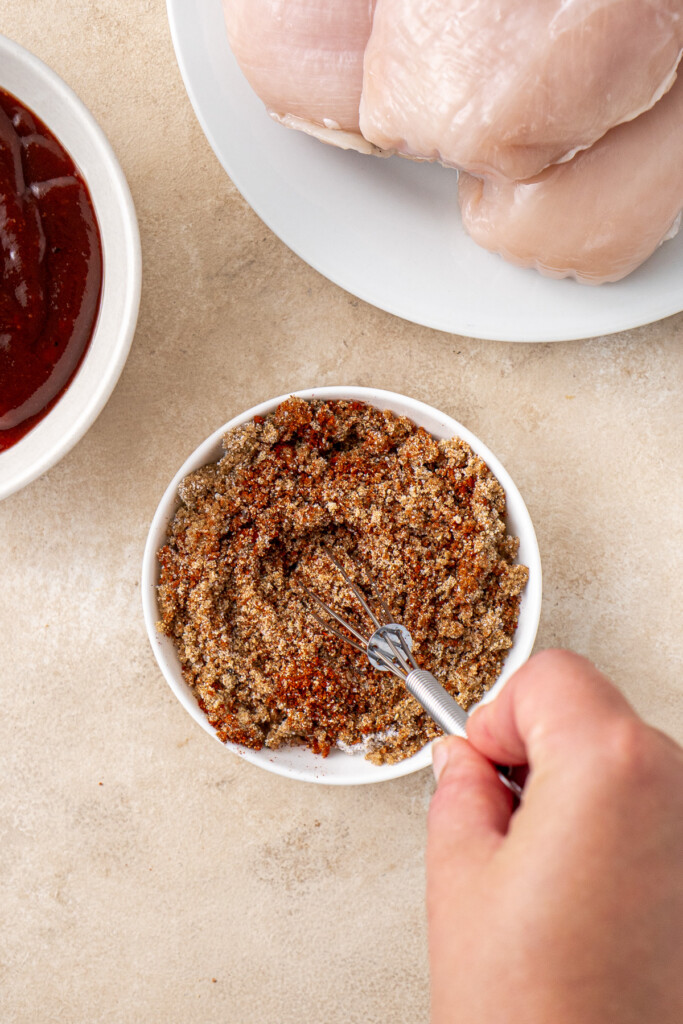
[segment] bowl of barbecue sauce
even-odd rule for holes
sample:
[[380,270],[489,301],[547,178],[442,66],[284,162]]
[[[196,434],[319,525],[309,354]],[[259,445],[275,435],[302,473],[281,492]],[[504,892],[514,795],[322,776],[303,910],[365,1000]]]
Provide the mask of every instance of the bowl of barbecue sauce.
[[134,333],[140,296],[140,242],[134,208],[126,180],[106,137],[82,102],[54,72],[19,45],[0,35],[0,333],[0,499],[16,491],[50,468],[82,437],[108,400],[124,365]]

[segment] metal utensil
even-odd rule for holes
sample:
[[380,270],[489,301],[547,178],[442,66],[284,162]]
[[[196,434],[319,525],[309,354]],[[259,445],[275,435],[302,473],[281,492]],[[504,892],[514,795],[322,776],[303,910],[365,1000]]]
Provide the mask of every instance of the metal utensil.
[[[366,655],[371,665],[380,671],[389,671],[401,680],[411,694],[445,733],[466,738],[467,713],[444,688],[431,673],[419,667],[412,654],[412,639],[406,627],[393,621],[390,613],[377,588],[373,587],[374,596],[385,622],[381,621],[373,611],[360,588],[353,582],[338,561],[328,552],[328,556],[369,617],[374,627],[374,632],[367,638],[350,623],[329,606],[313,591],[306,587],[306,592],[327,615],[334,620],[352,636],[345,635],[311,608],[310,613],[325,630]],[[510,768],[496,765],[499,779],[521,800],[522,789],[516,781],[510,777]],[[365,577],[369,580],[368,572],[364,570]]]

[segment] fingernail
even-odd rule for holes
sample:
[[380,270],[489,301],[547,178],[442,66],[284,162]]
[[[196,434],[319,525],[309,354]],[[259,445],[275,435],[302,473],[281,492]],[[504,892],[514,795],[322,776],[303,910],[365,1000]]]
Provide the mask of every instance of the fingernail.
[[445,737],[438,737],[432,744],[431,750],[432,754],[432,765],[435,778],[438,783],[440,777],[445,767],[448,760],[448,745]]

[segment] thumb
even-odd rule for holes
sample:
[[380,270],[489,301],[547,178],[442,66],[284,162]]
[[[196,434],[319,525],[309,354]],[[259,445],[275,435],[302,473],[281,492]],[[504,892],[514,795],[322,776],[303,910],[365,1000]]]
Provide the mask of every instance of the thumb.
[[571,652],[550,650],[536,654],[514,674],[495,701],[477,708],[468,718],[467,733],[471,744],[486,757],[504,764],[529,764],[532,770],[543,765],[562,766],[575,761],[586,749],[599,749],[604,743],[605,728],[609,723],[626,718],[635,719],[635,713],[614,685],[587,660]]
[[428,819],[427,864],[429,887],[438,890],[451,880],[488,859],[499,845],[507,831],[512,811],[512,795],[500,781],[492,764],[464,739],[451,736],[438,739],[433,745],[433,764],[438,786],[431,802]]

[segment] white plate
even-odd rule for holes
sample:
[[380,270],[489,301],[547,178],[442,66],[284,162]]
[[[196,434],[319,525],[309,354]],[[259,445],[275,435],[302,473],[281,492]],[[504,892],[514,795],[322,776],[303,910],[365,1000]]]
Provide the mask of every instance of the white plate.
[[[528,658],[532,650],[540,617],[542,588],[540,554],[532,522],[521,495],[504,467],[482,442],[457,421],[429,406],[405,396],[372,388],[341,386],[295,392],[303,398],[358,400],[406,416],[438,438],[461,437],[485,461],[505,490],[507,507],[507,528],[520,542],[517,560],[529,568],[529,579],[522,596],[517,630],[500,675],[482,702],[493,699],[507,680]],[[179,483],[191,472],[220,458],[223,453],[221,440],[225,432],[260,415],[264,416],[273,411],[288,395],[281,395],[248,410],[218,429],[192,453],[180,468],[161,499],[150,528],[143,558],[141,590],[144,616],[150,642],[160,668],[175,695],[194,720],[208,733],[218,738],[184,679],[174,644],[155,629],[159,614],[157,603],[157,586],[160,574],[157,552],[167,540],[167,529],[180,504],[177,491]],[[275,773],[303,781],[335,785],[354,785],[383,781],[414,772],[431,764],[431,744],[411,757],[395,764],[376,766],[359,755],[350,755],[334,749],[326,759],[303,747],[254,750],[226,742],[227,749],[260,767]]]
[[338,150],[273,122],[241,73],[228,45],[220,0],[167,0],[169,20],[180,70],[200,124],[225,170],[253,209],[284,242],[315,269],[361,299],[415,323],[463,335],[498,340],[544,342],[598,336],[651,322],[683,310],[683,232],[660,248],[646,264],[624,281],[596,288],[543,278],[534,271],[515,268],[475,245],[464,232],[459,217],[455,171],[396,158],[378,159]]

